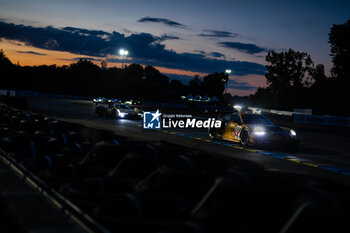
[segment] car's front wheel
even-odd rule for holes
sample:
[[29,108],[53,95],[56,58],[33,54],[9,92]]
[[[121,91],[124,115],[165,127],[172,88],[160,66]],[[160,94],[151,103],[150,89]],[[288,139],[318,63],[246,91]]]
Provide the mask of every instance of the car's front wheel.
[[241,132],[240,137],[241,140],[240,141],[241,144],[245,146],[249,144],[250,138],[249,132],[248,129],[244,128]]
[[217,129],[213,128],[209,128],[208,130],[208,134],[210,139],[217,139]]

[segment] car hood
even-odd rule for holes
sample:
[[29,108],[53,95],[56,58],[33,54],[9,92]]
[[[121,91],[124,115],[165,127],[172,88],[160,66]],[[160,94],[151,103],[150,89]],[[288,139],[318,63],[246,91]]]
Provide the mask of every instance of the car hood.
[[130,109],[119,109],[120,111],[130,114],[137,114],[134,110]]
[[260,127],[262,127],[267,131],[265,132],[271,135],[282,137],[288,137],[289,135],[289,130],[291,129],[283,127],[274,125],[263,125],[255,124],[251,124],[247,126],[249,126],[250,130],[251,130],[255,129],[253,128],[258,126]]

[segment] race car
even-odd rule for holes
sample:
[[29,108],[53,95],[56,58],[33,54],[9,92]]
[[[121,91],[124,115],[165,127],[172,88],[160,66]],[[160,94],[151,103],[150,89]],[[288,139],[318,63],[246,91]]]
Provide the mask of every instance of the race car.
[[105,103],[106,102],[106,98],[104,97],[96,97],[98,98],[94,98],[93,101],[95,104],[101,103]]
[[100,105],[96,106],[95,113],[100,116],[104,116],[111,117],[120,118],[139,119],[142,117],[142,114],[137,111],[134,110],[128,106],[124,104],[109,104],[107,105]]
[[93,101],[96,105],[99,104],[113,103],[117,103],[118,101],[118,99],[109,98],[101,97],[97,97],[99,98],[94,98]]
[[221,128],[209,128],[208,132],[210,139],[221,139],[239,143],[246,146],[251,145],[278,145],[284,143],[283,145],[294,146],[298,146],[298,139],[295,131],[292,129],[275,125],[270,119],[263,115],[250,113],[231,113],[226,115],[220,119],[221,123]]

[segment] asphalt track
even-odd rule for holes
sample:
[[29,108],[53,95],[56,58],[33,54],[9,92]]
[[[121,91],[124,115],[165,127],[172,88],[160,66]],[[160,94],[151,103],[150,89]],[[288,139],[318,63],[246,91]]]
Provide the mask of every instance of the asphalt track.
[[90,101],[78,100],[56,99],[29,98],[28,103],[29,108],[34,111],[44,113],[48,115],[64,121],[81,124],[93,128],[111,131],[119,135],[131,137],[135,139],[151,141],[161,141],[161,140],[210,152],[219,157],[225,159],[235,159],[238,167],[248,169],[252,168],[257,169],[270,170],[308,175],[342,183],[350,184],[350,153],[349,137],[346,133],[338,134],[325,131],[311,132],[313,131],[299,129],[297,132],[298,136],[301,141],[301,145],[297,151],[257,149],[253,147],[243,147],[237,144],[223,141],[209,140],[206,131],[202,130],[182,129],[183,130],[172,129],[159,131],[147,130],[143,130],[141,126],[141,121],[122,119],[100,118],[94,114],[95,104]]

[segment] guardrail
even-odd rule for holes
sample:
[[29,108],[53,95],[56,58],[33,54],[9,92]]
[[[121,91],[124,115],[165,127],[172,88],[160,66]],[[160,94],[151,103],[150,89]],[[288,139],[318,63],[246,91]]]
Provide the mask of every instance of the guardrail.
[[274,114],[281,115],[289,116],[293,116],[293,114],[306,114],[311,115],[312,110],[310,109],[294,109],[294,111],[287,111],[271,109],[262,108],[252,107],[248,107],[248,109],[254,112],[258,112],[260,110],[262,112]]
[[303,124],[319,125],[332,126],[341,126],[350,127],[350,118],[348,117],[327,116],[313,115],[298,114],[294,114],[293,117],[293,121],[294,123]]
[[0,95],[11,96],[15,96],[15,91],[13,90],[4,90],[0,89]]
[[0,95],[9,96],[13,96],[32,97],[37,97],[56,98],[70,99],[87,100],[91,100],[92,98],[93,97],[81,96],[67,95],[52,93],[42,93],[34,91],[20,90],[6,90],[0,89]]
[[261,108],[253,107],[249,107],[247,108],[253,112],[257,112],[259,111],[267,113],[275,114],[279,115],[290,116],[293,118],[293,122],[299,124],[317,125],[332,126],[337,126],[350,127],[350,118],[348,117],[333,116],[321,115],[312,115],[310,109],[293,109],[296,111],[285,111],[270,109]]

